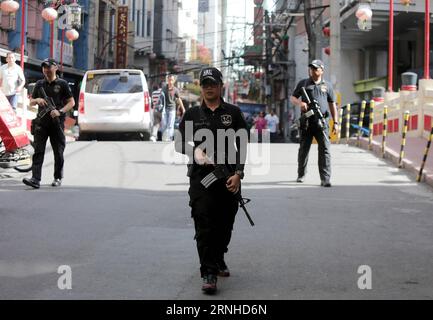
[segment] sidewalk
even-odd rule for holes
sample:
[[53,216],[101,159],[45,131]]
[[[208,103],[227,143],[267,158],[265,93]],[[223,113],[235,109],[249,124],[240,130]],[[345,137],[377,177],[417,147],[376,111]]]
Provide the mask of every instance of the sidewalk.
[[[427,144],[427,139],[420,138],[407,137],[404,152],[404,156],[402,164],[402,167],[409,171],[416,178],[419,172],[424,155],[425,148]],[[391,160],[397,167],[399,159],[401,144],[401,136],[394,135],[386,137],[385,158]],[[433,149],[432,145],[428,154],[427,160],[425,164],[421,181],[426,183],[433,187]],[[382,157],[382,136],[375,136],[372,145],[372,150],[377,156]],[[361,140],[361,148],[368,149],[368,138],[363,137]],[[349,144],[353,145],[357,145],[357,137],[350,139]]]

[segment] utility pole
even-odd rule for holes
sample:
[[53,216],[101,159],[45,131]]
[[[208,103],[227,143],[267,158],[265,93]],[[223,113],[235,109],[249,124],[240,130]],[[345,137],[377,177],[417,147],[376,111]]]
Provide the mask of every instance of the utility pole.
[[[227,86],[225,92],[225,100],[231,103],[233,103],[234,102],[230,100],[229,89],[231,86],[231,82],[230,84],[231,79],[231,75],[233,71],[233,59],[235,59],[235,57],[234,50],[232,50],[233,40],[234,31],[235,21],[233,21],[231,29],[231,33],[229,47],[229,52],[231,52],[232,56],[230,57],[226,57],[225,53],[223,50],[224,60],[228,60],[228,67],[226,70],[226,75],[225,77]],[[233,89],[235,85],[235,82],[233,82]],[[231,22],[227,22],[228,25]]]
[[331,71],[331,81],[334,90],[339,97],[340,93],[340,87],[339,83],[340,75],[341,47],[340,24],[340,8],[339,1],[330,1],[331,16],[330,25],[331,32],[330,41],[330,46],[331,52],[330,57]]
[[265,14],[265,27],[266,33],[265,31],[266,37],[265,41],[266,55],[266,84],[265,91],[268,110],[269,112],[272,108],[272,93],[273,89],[271,83],[271,77],[270,70],[271,72],[272,54],[272,46],[271,29],[269,13],[266,9]]
[[[304,3],[304,18],[305,26],[308,38],[308,43],[309,53],[308,51],[309,59],[307,60],[311,61],[317,58],[316,55],[317,40],[313,24],[313,21],[311,16],[312,12],[312,5],[311,0],[305,0]],[[331,1],[331,3],[334,2],[334,3],[339,1]]]

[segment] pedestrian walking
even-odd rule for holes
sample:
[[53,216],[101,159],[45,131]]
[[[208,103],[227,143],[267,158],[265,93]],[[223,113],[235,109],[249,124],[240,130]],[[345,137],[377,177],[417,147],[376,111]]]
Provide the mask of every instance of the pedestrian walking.
[[[180,123],[175,145],[176,151],[189,156],[188,174],[190,181],[189,195],[190,197],[191,215],[194,221],[195,231],[195,237],[200,263],[200,271],[202,279],[202,291],[206,293],[214,293],[217,288],[217,275],[225,277],[230,275],[224,256],[228,249],[236,214],[239,208],[238,201],[235,196],[240,192],[241,180],[244,175],[244,169],[248,139],[247,126],[239,107],[226,103],[221,97],[223,82],[222,74],[218,69],[210,67],[202,70],[200,74],[200,83],[203,100],[202,104],[188,109],[184,115]],[[219,166],[223,166],[230,174],[214,182],[207,189],[202,183],[203,179],[215,170]],[[188,142],[194,142],[193,148]]]
[[[34,137],[34,150],[32,170],[32,178],[23,178],[23,183],[36,189],[40,187],[41,176],[47,139],[50,138],[50,142],[54,153],[54,179],[51,186],[58,187],[62,184],[63,174],[65,141],[64,128],[65,114],[75,106],[75,102],[70,88],[68,82],[58,77],[56,73],[58,69],[58,64],[54,59],[48,58],[43,61],[41,65],[44,79],[37,81],[33,91],[30,106],[38,105],[38,111],[37,118],[32,123],[32,130]],[[48,97],[43,97],[45,92]]]
[[265,118],[264,113],[265,112],[261,111],[258,116],[255,120],[254,122],[255,130],[257,131],[258,137],[258,143],[262,143],[262,138],[263,132],[266,128],[267,130],[267,121]]
[[174,85],[176,81],[176,75],[168,75],[166,80],[167,84],[163,87],[162,92],[163,105],[162,116],[161,128],[162,134],[164,141],[172,141],[174,137],[174,129],[176,117],[177,109],[179,109],[181,114],[184,114],[185,108],[181,99],[179,89]]
[[161,96],[162,94],[162,88],[156,84],[152,86],[152,92],[151,96],[152,100],[153,120],[153,124],[152,129],[150,140],[154,142],[158,141],[158,132],[160,132],[163,104],[163,100]]
[[[297,85],[291,97],[291,103],[297,106],[301,109],[300,129],[300,145],[298,155],[298,175],[297,182],[301,183],[304,182],[308,160],[309,151],[314,137],[318,143],[319,159],[319,170],[321,181],[321,185],[325,187],[331,187],[331,159],[329,133],[329,119],[331,114],[334,124],[333,131],[336,135],[339,129],[338,116],[335,95],[331,83],[323,79],[324,69],[323,61],[315,60],[309,64],[309,78],[301,80]],[[326,125],[322,129],[315,116],[303,117],[309,110],[307,103],[301,99],[302,93],[302,88],[305,88],[311,100],[315,100],[320,107],[320,110],[326,120]]]
[[272,143],[276,142],[277,137],[278,133],[279,118],[278,117],[275,113],[275,111],[273,108],[270,113],[265,116],[265,120],[267,121],[267,125],[270,132],[270,142]]
[[21,92],[24,87],[25,83],[25,77],[23,71],[21,67],[15,63],[16,59],[14,52],[7,52],[6,58],[7,64],[2,65],[0,68],[0,85],[1,89],[5,95],[13,109],[16,113],[17,103],[17,94]]

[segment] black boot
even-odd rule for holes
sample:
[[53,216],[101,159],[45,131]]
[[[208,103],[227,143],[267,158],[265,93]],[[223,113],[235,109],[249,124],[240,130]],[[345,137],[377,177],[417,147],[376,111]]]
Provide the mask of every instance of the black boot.
[[228,277],[230,276],[230,272],[224,260],[222,260],[217,264],[218,266],[218,276],[223,277]]
[[25,178],[21,181],[23,181],[23,183],[36,189],[40,188],[40,185],[39,181],[33,178]]
[[217,284],[217,276],[213,274],[206,274],[208,275],[204,275],[202,279],[203,281],[202,286],[202,290],[204,293],[211,294],[215,293],[217,289],[216,282]]

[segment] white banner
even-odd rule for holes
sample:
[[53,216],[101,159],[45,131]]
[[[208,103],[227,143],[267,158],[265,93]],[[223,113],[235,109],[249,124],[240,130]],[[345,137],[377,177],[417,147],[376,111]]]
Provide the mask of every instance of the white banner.
[[62,60],[64,65],[67,65],[72,66],[73,64],[73,44],[63,43],[63,55],[61,60],[61,42],[63,42],[59,40],[55,40],[54,43],[54,57],[55,59],[59,64]]

